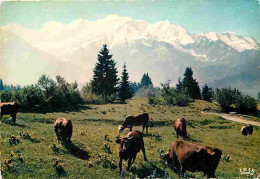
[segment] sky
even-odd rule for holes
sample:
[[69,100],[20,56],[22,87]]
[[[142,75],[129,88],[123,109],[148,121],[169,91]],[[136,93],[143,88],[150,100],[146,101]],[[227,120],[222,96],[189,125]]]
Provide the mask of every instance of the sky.
[[182,26],[190,33],[225,32],[230,31],[240,35],[252,37],[260,43],[260,0],[170,0],[152,0],[130,0],[126,1],[120,0],[92,1],[46,1],[28,2],[29,1],[4,2],[0,0],[1,4],[1,8],[0,25],[5,25],[11,23],[15,23],[27,28],[34,29],[40,29],[46,22],[53,21],[63,22],[67,24],[76,19],[82,18],[92,21],[102,18],[108,15],[113,14],[132,17],[133,19],[142,20],[152,23],[167,20],[176,25]]

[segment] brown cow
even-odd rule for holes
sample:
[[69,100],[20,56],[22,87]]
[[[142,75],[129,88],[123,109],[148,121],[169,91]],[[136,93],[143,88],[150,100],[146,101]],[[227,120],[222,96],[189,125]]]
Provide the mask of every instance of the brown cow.
[[57,118],[55,123],[54,124],[54,130],[57,136],[57,141],[59,144],[59,140],[61,140],[67,144],[71,143],[71,138],[73,129],[72,122],[63,117],[58,117],[60,118]]
[[241,129],[242,133],[242,135],[248,136],[246,135],[252,135],[253,131],[253,126],[251,125],[247,125],[245,127],[244,125]]
[[145,152],[143,137],[141,132],[139,131],[132,131],[134,132],[129,132],[126,136],[122,138],[118,138],[116,141],[116,143],[120,144],[119,151],[119,159],[120,157],[119,164],[119,169],[121,174],[122,168],[122,160],[128,161],[128,165],[127,170],[129,170],[131,166],[134,162],[136,158],[137,153],[142,149],[143,154],[144,156],[144,160],[147,161],[146,155]]
[[15,102],[6,102],[4,103],[0,103],[0,120],[4,114],[5,115],[11,114],[9,115],[12,117],[12,121],[14,125],[16,122],[16,117],[18,109],[18,104]]
[[178,139],[179,137],[179,135],[183,137],[183,139],[187,139],[188,138],[186,126],[189,125],[194,128],[194,126],[193,126],[183,118],[179,118],[174,124],[174,128],[176,132],[177,136]]
[[163,157],[167,162],[167,164],[171,165],[179,171],[182,176],[186,171],[187,170],[191,172],[195,172],[200,171],[204,173],[208,178],[215,177],[214,173],[217,167],[221,157],[222,153],[222,151],[217,148],[208,147],[182,141],[177,141],[172,143],[172,145],[168,153]]
[[130,115],[132,116],[127,116],[125,120],[121,126],[119,126],[119,133],[120,133],[126,128],[130,128],[130,131],[132,131],[133,126],[138,126],[142,125],[143,127],[143,132],[145,127],[146,128],[146,132],[148,135],[148,129],[149,115],[146,113],[139,113],[141,114]]

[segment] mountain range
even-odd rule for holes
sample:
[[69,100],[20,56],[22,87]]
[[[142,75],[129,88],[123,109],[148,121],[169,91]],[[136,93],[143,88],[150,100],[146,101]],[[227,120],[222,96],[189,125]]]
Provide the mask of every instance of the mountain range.
[[195,77],[201,85],[206,83],[213,88],[220,88],[229,86],[238,88],[245,93],[256,97],[260,87],[260,46],[258,42],[250,37],[244,37],[232,32],[217,33],[213,32],[201,34],[190,34],[185,28],[173,24],[168,21],[162,21],[155,23],[151,23],[126,17],[114,15],[110,15],[104,18],[94,21],[79,19],[67,24],[59,22],[49,22],[43,25],[41,29],[32,30],[13,23],[6,25],[0,27],[0,46],[1,50],[0,73],[4,82],[8,83],[25,85],[35,83],[41,74],[46,74],[51,76],[60,75],[71,82],[75,80],[81,84],[88,82],[92,77],[94,65],[97,61],[97,56],[103,44],[107,44],[120,72],[125,62],[130,76],[130,81],[140,81],[142,74],[148,72],[151,77],[154,84],[158,86],[170,79],[173,84],[177,82],[178,78],[183,76],[184,71],[186,67],[192,67]]

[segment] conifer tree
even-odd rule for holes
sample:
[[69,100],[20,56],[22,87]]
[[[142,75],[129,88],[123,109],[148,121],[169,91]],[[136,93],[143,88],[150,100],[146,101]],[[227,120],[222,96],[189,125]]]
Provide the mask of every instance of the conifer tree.
[[176,85],[176,88],[177,92],[181,92],[183,89],[183,85],[180,79],[179,77],[178,82]]
[[148,74],[147,72],[146,74],[144,73],[143,77],[142,75],[141,83],[141,87],[152,85],[153,85],[151,79]]
[[2,79],[0,79],[0,91],[3,90],[4,90],[4,86],[3,85]]
[[119,90],[119,96],[122,102],[125,103],[126,99],[130,99],[132,96],[130,88],[129,77],[128,73],[126,69],[126,65],[124,64],[122,73],[120,85]]
[[140,87],[140,83],[139,82],[137,83],[135,82],[131,82],[130,85],[130,90],[133,96],[137,91],[138,91]]
[[199,86],[198,82],[193,77],[193,72],[191,68],[187,67],[184,74],[184,78],[182,82],[183,86],[189,95],[192,99],[201,99],[200,89]]
[[112,59],[112,55],[109,54],[109,50],[107,49],[107,45],[105,44],[101,50],[98,55],[98,61],[95,66],[94,70],[94,74],[92,82],[93,92],[98,95],[102,95],[103,102],[107,102],[107,97],[110,95],[115,95],[117,91],[117,85],[119,80],[117,76],[116,62]]
[[212,100],[213,96],[213,91],[211,87],[210,89],[206,83],[202,90],[202,99],[206,101],[210,101],[209,102]]

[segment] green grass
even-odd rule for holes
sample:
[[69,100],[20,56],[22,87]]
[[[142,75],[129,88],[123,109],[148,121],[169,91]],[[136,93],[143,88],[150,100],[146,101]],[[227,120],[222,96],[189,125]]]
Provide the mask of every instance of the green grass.
[[[125,104],[89,105],[80,111],[74,112],[62,112],[41,114],[31,113],[18,113],[18,125],[14,126],[8,121],[9,116],[4,116],[0,125],[0,140],[1,164],[2,174],[4,178],[111,178],[119,178],[118,169],[118,146],[114,141],[119,134],[117,129],[127,115],[143,112],[148,112],[151,119],[151,127],[148,135],[144,137],[146,151],[149,162],[144,162],[142,153],[140,151],[132,168],[132,173],[125,171],[125,177],[136,176],[143,178],[156,172],[157,176],[161,177],[167,172],[172,179],[178,176],[163,164],[159,157],[158,150],[168,151],[172,142],[176,140],[176,135],[173,135],[173,123],[178,117],[183,117],[193,124],[195,128],[188,127],[188,130],[194,143],[216,147],[222,150],[223,155],[231,155],[231,160],[227,163],[222,158],[216,171],[217,177],[228,178],[240,177],[239,168],[253,168],[260,174],[260,129],[255,126],[253,136],[242,136],[240,129],[242,124],[224,120],[223,118],[213,115],[206,115],[201,113],[201,111],[217,111],[220,109],[213,104],[202,101],[197,101],[192,103],[187,107],[173,107],[158,105],[148,105],[147,99],[134,99]],[[73,134],[72,138],[73,146],[68,149],[61,145],[56,143],[56,137],[53,128],[53,124],[56,118],[63,116],[73,121]],[[12,145],[9,140],[10,136],[14,136],[20,142]],[[198,178],[203,178],[203,174],[199,172],[187,173]],[[126,129],[120,136],[126,135],[129,129]],[[134,129],[141,130],[141,127],[134,127]],[[108,154],[107,150],[111,150],[112,154]],[[106,134],[110,135],[105,139]]]

